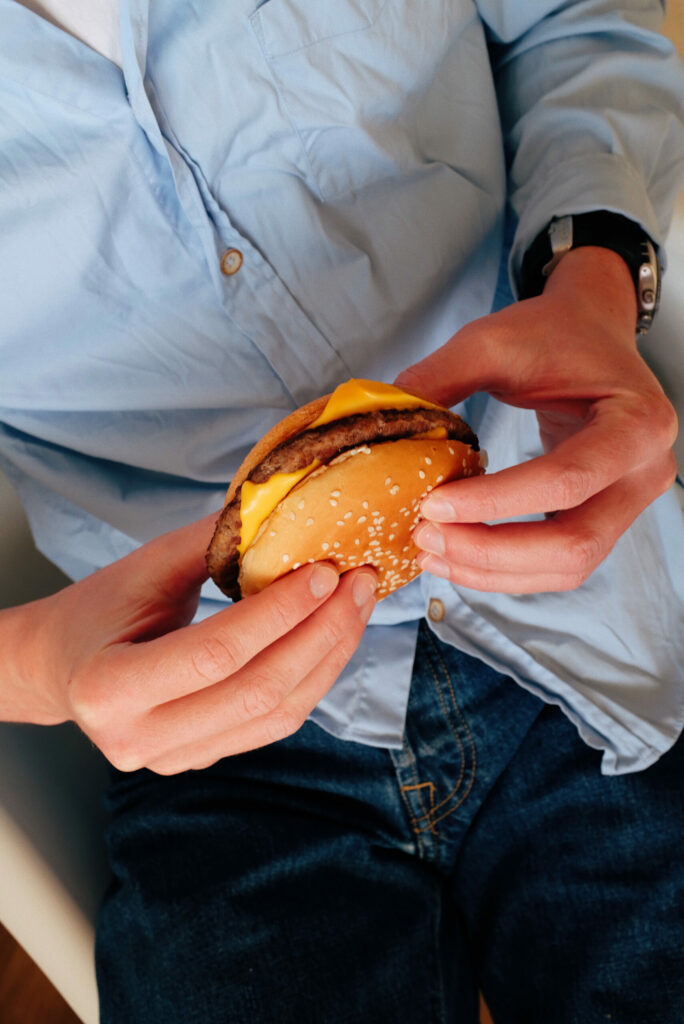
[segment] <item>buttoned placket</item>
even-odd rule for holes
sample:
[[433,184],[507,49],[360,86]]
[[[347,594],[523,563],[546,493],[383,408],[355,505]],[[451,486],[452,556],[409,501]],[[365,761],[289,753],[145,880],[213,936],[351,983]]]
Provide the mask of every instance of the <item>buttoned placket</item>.
[[168,161],[179,201],[199,240],[210,275],[224,311],[236,328],[252,342],[266,359],[291,395],[295,404],[302,404],[352,374],[343,359],[307,316],[273,268],[255,246],[236,229],[213,195],[199,168],[184,151],[165,118],[160,103],[153,109],[154,85],[145,77],[148,30],[148,0],[122,0],[121,31],[122,61],[130,104],[139,124],[158,153]]

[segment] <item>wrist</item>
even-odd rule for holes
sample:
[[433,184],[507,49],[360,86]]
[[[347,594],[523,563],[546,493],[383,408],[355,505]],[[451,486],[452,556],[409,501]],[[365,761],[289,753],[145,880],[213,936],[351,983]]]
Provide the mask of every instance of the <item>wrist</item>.
[[51,617],[49,605],[50,597],[0,611],[0,648],[3,652],[3,675],[0,690],[0,720],[47,725],[57,724],[69,718],[55,692],[55,657],[49,655],[47,637],[52,632],[48,624]]
[[636,315],[633,326],[636,334],[643,335],[648,331],[658,307],[662,268],[656,247],[640,225],[619,214],[604,210],[597,210],[592,212],[553,218],[547,227],[537,235],[527,251],[523,260],[520,277],[520,298],[527,298],[541,294],[548,279],[571,252],[584,248],[599,248],[612,251],[621,257],[630,272],[636,305]]
[[548,297],[568,301],[578,311],[587,310],[600,317],[606,326],[613,324],[624,329],[630,338],[634,339],[634,326],[637,314],[637,301],[630,269],[622,257],[612,250],[596,246],[585,246],[571,251],[560,261],[546,281],[543,294]]

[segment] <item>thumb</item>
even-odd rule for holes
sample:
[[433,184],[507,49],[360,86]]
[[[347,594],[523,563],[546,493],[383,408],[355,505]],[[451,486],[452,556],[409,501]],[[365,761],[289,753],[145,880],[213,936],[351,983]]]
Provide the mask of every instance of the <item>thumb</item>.
[[171,603],[198,589],[208,578],[205,555],[213,534],[219,513],[215,512],[187,525],[163,534],[143,545],[117,564],[131,576],[141,588],[151,587],[161,599]]
[[490,333],[483,322],[489,318],[467,324],[443,345],[418,362],[411,365],[401,372],[394,382],[396,386],[448,408],[462,401],[475,392],[490,390],[494,375],[492,362],[493,356]]

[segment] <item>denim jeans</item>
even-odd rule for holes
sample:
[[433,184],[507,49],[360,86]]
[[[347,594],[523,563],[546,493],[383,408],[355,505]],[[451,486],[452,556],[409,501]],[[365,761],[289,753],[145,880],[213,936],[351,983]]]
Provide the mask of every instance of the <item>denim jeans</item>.
[[115,880],[101,910],[97,940],[97,964],[103,1024],[424,1024],[477,1021],[477,988],[483,991],[496,1024],[680,1024],[684,1019],[684,934],[682,916],[682,743],[646,772],[618,777],[600,776],[600,755],[583,744],[563,714],[477,661],[440,643],[421,625],[403,750],[390,751],[337,740],[310,723],[284,742],[220,762],[208,770],[161,778],[147,771],[115,775],[107,800],[112,817],[107,839]]

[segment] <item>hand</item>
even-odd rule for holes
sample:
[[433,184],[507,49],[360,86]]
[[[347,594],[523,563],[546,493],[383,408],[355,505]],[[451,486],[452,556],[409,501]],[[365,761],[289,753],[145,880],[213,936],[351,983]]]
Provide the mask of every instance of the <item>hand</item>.
[[[493,474],[447,484],[432,493],[421,505],[425,519],[414,532],[422,568],[461,585],[485,591],[520,593],[564,590],[577,587],[588,577],[639,513],[670,486],[677,474],[671,449],[677,430],[676,415],[656,379],[640,357],[635,342],[636,303],[632,281],[625,263],[610,250],[588,247],[569,252],[551,275],[542,294],[467,325],[440,349],[400,375],[397,384],[450,407],[476,391],[486,391],[507,404],[536,410],[545,455]],[[495,522],[529,514],[546,514],[547,519],[533,522]]]
[[151,541],[123,559],[51,597],[4,613],[0,625],[11,648],[14,673],[0,697],[0,717],[51,725],[72,718],[116,767],[127,772],[145,766],[163,775],[208,766],[220,758],[279,740],[294,732],[329,689],[356,648],[374,605],[375,573],[365,566],[342,577],[327,563],[306,565],[256,595],[224,609],[202,622],[190,624],[206,574],[204,558],[215,516]]

